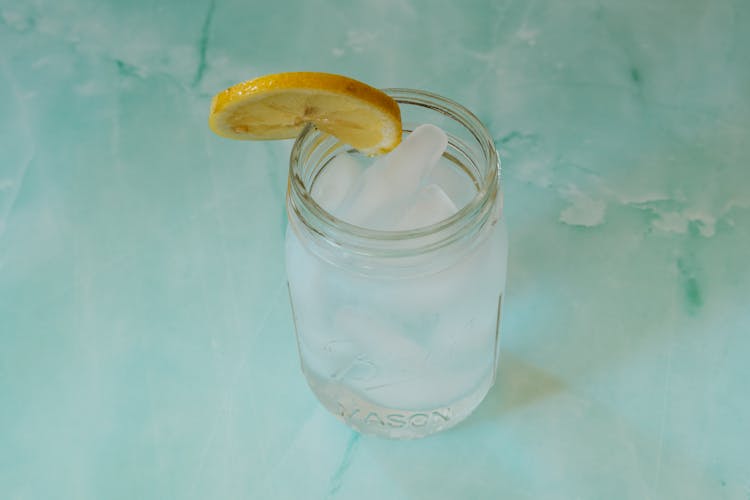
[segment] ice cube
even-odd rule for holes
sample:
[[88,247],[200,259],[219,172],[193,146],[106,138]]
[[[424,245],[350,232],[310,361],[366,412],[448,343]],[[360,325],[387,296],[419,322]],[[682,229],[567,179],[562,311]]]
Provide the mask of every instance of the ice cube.
[[431,225],[446,219],[455,214],[458,210],[454,203],[443,190],[441,187],[435,184],[430,184],[421,189],[417,194],[413,202],[407,209],[395,226],[395,230],[406,230],[419,228]]
[[459,370],[453,370],[443,364],[431,363],[421,368],[416,374],[410,376],[392,377],[381,384],[370,382],[364,386],[363,391],[368,399],[385,407],[400,408],[415,410],[428,409],[445,406],[447,402],[454,402],[468,396],[484,383],[490,383],[492,365],[485,363],[472,366]]
[[419,364],[426,356],[426,350],[414,341],[406,332],[402,330],[402,326],[374,314],[366,308],[344,306],[336,311],[333,318],[334,330],[338,337],[350,339],[380,370],[402,369]]
[[439,185],[457,207],[461,208],[468,204],[474,197],[477,193],[476,187],[470,175],[447,158],[443,157],[423,181],[424,185],[433,183]]
[[397,209],[416,194],[423,179],[432,169],[445,151],[447,146],[447,136],[441,129],[432,125],[426,124],[418,127],[393,151],[379,159],[365,171],[357,185],[343,202],[340,217],[353,224],[376,229],[388,229],[395,221],[394,214]]
[[343,153],[334,157],[324,168],[315,181],[311,194],[314,200],[325,210],[333,215],[337,215],[336,212],[341,203],[349,193],[350,190],[355,184],[364,170],[364,168],[353,156],[347,153]]

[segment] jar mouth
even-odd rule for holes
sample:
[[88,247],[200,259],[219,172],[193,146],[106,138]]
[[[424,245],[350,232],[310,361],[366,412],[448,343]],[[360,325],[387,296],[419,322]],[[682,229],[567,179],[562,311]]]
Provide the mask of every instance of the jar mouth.
[[[427,91],[402,88],[387,88],[382,90],[402,105],[413,105],[438,113],[455,122],[470,133],[478,146],[484,168],[474,180],[477,188],[475,195],[453,215],[432,225],[406,230],[378,230],[355,225],[338,218],[324,209],[315,201],[301,175],[300,171],[307,155],[322,144],[325,139],[330,137],[311,124],[306,126],[296,140],[291,151],[288,184],[289,210],[293,210],[305,225],[315,233],[329,238],[333,235],[346,235],[347,242],[338,241],[339,246],[352,246],[371,247],[373,243],[412,243],[408,246],[420,246],[420,242],[429,242],[425,246],[434,247],[449,243],[460,236],[463,228],[478,218],[492,206],[499,188],[500,176],[500,162],[491,135],[476,115],[455,101]],[[357,239],[361,245],[351,245]],[[449,133],[449,144],[452,138]]]

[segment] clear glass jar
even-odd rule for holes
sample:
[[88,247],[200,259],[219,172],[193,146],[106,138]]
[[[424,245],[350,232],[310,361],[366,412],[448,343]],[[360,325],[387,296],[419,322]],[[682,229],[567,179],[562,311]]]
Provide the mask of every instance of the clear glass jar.
[[495,381],[501,311],[506,276],[507,235],[503,219],[499,160],[489,132],[474,115],[457,103],[434,94],[410,89],[386,89],[400,105],[405,136],[419,124],[432,123],[447,132],[450,142],[436,172],[459,188],[453,194],[467,202],[454,216],[431,226],[407,231],[376,231],[348,224],[323,210],[310,196],[316,178],[334,156],[343,152],[356,153],[331,137],[310,126],[298,137],[291,154],[287,207],[289,223],[286,246],[287,276],[302,369],[313,392],[325,407],[359,432],[394,438],[417,438],[446,429],[463,420],[477,407]]

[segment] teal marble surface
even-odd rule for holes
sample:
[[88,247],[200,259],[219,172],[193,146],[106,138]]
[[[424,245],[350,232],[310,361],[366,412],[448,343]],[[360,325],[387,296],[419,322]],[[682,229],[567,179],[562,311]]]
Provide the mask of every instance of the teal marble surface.
[[[245,0],[176,1],[0,0],[0,496],[4,499],[540,499],[750,499],[750,270],[750,3],[743,0],[521,2],[517,0],[459,2],[412,0],[254,2]],[[473,109],[491,130],[501,154],[511,248],[498,383],[475,414],[454,430],[421,441],[391,442],[355,434],[320,409],[299,371],[283,265],[284,199],[289,143],[238,143],[214,137],[205,125],[211,95],[231,84],[264,73],[303,69],[343,73],[382,87],[421,87],[453,98]]]

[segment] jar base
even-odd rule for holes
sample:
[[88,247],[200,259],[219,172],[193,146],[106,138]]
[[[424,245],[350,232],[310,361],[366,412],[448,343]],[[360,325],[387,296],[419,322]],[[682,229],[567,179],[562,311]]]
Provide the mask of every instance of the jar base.
[[415,439],[425,437],[451,428],[466,418],[478,407],[493,385],[494,377],[486,376],[481,383],[467,395],[444,406],[427,409],[412,410],[386,407],[367,400],[357,393],[340,384],[322,378],[312,373],[306,373],[307,381],[313,392],[324,407],[341,421],[362,434],[373,435],[390,439]]

